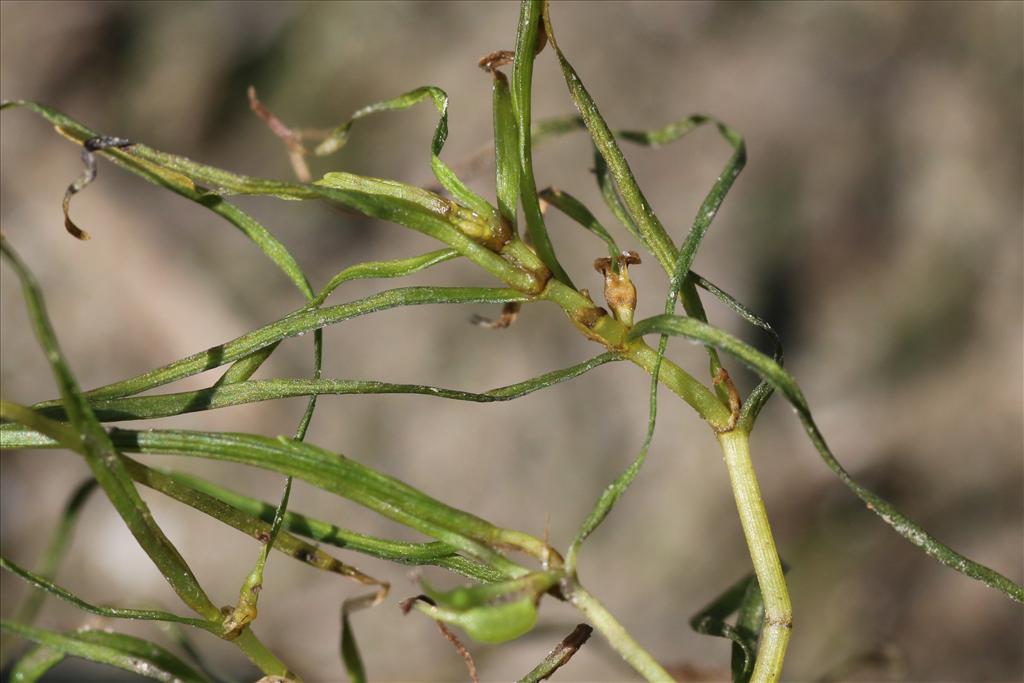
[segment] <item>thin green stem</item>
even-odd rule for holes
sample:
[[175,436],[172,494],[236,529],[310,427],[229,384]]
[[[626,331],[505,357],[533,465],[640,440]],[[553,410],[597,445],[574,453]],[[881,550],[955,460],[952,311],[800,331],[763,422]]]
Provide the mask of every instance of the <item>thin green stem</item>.
[[792,628],[792,608],[781,563],[772,534],[750,454],[748,433],[739,429],[718,434],[742,526],[764,602],[764,624],[761,634],[756,663],[751,679],[752,683],[767,683],[779,680]]
[[562,590],[571,603],[584,614],[594,627],[602,634],[617,653],[648,681],[671,682],[675,680],[648,652],[639,645],[631,635],[599,601],[582,587],[575,579],[570,579],[562,584]]
[[248,626],[235,641],[236,646],[268,677],[276,676],[297,683],[301,683],[301,679],[295,674],[260,641]]

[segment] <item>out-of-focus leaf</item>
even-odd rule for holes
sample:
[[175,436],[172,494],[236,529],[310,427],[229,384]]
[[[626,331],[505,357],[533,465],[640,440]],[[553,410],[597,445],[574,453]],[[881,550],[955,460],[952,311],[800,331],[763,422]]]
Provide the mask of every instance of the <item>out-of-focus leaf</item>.
[[13,665],[9,673],[9,682],[14,683],[34,683],[54,667],[65,659],[64,653],[46,646],[39,645],[29,650]]

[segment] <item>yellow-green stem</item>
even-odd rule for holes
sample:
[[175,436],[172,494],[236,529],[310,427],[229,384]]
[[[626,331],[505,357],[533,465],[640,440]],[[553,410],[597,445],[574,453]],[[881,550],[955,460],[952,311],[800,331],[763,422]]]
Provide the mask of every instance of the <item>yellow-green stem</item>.
[[765,613],[755,667],[751,679],[751,683],[767,683],[779,680],[792,627],[792,608],[779,556],[773,538],[750,455],[748,434],[743,429],[734,429],[718,436],[723,453],[742,526],[764,602]]
[[563,582],[562,591],[572,604],[584,614],[595,628],[603,635],[618,654],[648,681],[663,683],[676,681],[647,651],[643,649],[605,607],[573,578]]
[[267,676],[277,676],[297,683],[301,683],[301,679],[295,674],[289,671],[288,667],[280,660],[260,641],[256,637],[248,626],[242,632],[234,642],[250,660]]

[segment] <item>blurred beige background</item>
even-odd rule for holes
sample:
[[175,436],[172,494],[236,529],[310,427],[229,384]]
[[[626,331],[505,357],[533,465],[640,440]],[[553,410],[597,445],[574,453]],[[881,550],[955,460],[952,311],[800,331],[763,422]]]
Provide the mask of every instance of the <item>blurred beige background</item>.
[[[697,259],[697,268],[775,323],[826,436],[849,469],[954,548],[1024,581],[1022,403],[1022,4],[1018,3],[557,3],[552,12],[561,43],[613,127],[651,128],[694,111],[715,114],[745,134],[751,158]],[[40,99],[100,130],[246,173],[286,178],[290,171],[280,145],[247,110],[244,88],[253,83],[271,109],[292,125],[330,126],[363,105],[430,82],[451,94],[450,162],[465,158],[490,138],[490,81],[475,65],[481,54],[514,45],[515,3],[1,3],[2,97]],[[2,114],[2,229],[38,275],[71,365],[86,388],[110,382],[234,337],[302,305],[300,295],[236,230],[200,208],[101,162],[99,180],[73,203],[74,218],[94,235],[90,243],[75,242],[61,228],[60,197],[81,167],[78,151],[25,110]],[[762,415],[753,442],[768,508],[789,572],[796,617],[786,680],[1019,681],[1024,675],[1021,607],[926,558],[869,514],[820,462],[791,412],[776,397]],[[510,404],[472,405],[414,397],[323,397],[308,437],[503,525],[543,534],[563,548],[602,487],[630,461],[643,438],[648,381],[630,365],[615,365]],[[692,634],[686,620],[749,567],[723,467],[712,436],[685,406],[666,394],[652,454],[636,484],[581,556],[581,578],[661,661],[718,675],[728,663],[728,643]],[[398,309],[328,330],[325,376],[429,383],[484,391],[596,355],[551,306],[537,305],[503,333],[468,326],[470,313],[497,314],[487,307]],[[338,607],[360,588],[278,557],[270,564],[256,631],[308,681],[340,681]],[[290,247],[317,287],[346,265],[435,249],[425,237],[313,205],[251,199],[239,201]],[[394,603],[416,591],[407,570],[338,551],[336,555],[394,584],[388,603],[354,618],[370,677],[382,681],[462,680],[463,664],[424,617],[401,617]],[[90,503],[59,581],[94,602],[181,608],[104,500]],[[66,496],[87,470],[68,453],[24,452],[2,457],[2,553],[22,564],[34,565]],[[678,239],[729,153],[711,129],[658,151],[625,149],[655,209]],[[346,150],[314,165],[430,184],[428,142],[436,117],[427,105],[360,121]],[[218,602],[231,603],[258,550],[256,543],[145,491],[158,519]],[[17,282],[2,269],[2,395],[22,403],[52,398],[55,387],[27,327]],[[573,610],[546,599],[537,631],[504,647],[471,646],[485,681],[522,676],[579,620]],[[586,137],[578,134],[537,151],[538,184],[558,184],[599,209]],[[292,432],[305,403],[295,400],[168,420],[162,424],[274,434]],[[299,483],[291,507],[361,531],[414,538],[354,506]],[[599,287],[589,264],[604,246],[561,218],[550,225],[563,262],[582,286]],[[556,680],[625,682],[634,673],[596,636]],[[279,494],[280,477],[209,462],[151,457],[270,499]],[[572,111],[549,50],[537,60],[536,117]],[[309,341],[292,341],[277,352],[260,376],[308,375]],[[412,279],[423,284],[490,283],[472,266],[451,262]],[[664,280],[650,262],[635,269],[644,317],[660,309]],[[237,651],[211,638],[196,637],[222,670],[253,678]],[[49,601],[40,623],[67,630],[93,619]],[[50,680],[111,680],[111,670],[67,663]],[[677,341],[669,353],[702,377],[706,361],[700,348]],[[712,321],[763,343],[722,308],[709,303]],[[3,615],[9,615],[26,588],[4,574]],[[336,302],[394,285],[370,282],[345,285]],[[155,626],[118,623],[115,627],[160,638]],[[474,185],[492,197],[486,173]],[[181,386],[212,383],[212,372]]]

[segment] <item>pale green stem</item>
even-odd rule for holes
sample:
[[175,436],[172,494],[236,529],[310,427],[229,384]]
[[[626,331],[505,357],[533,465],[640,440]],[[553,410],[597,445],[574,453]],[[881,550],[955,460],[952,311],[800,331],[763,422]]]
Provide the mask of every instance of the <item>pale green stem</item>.
[[792,608],[779,556],[777,552],[750,455],[748,434],[742,428],[718,434],[731,483],[740,519],[764,602],[765,612],[755,667],[751,679],[751,683],[767,683],[779,680],[792,627]]
[[663,683],[676,681],[651,655],[639,645],[629,633],[599,601],[572,578],[562,583],[562,591],[571,603],[584,614],[596,630],[600,632],[618,654],[648,681]]
[[300,679],[260,641],[256,637],[249,628],[245,628],[234,642],[250,660],[254,664],[268,677],[277,676],[296,683],[300,683]]

